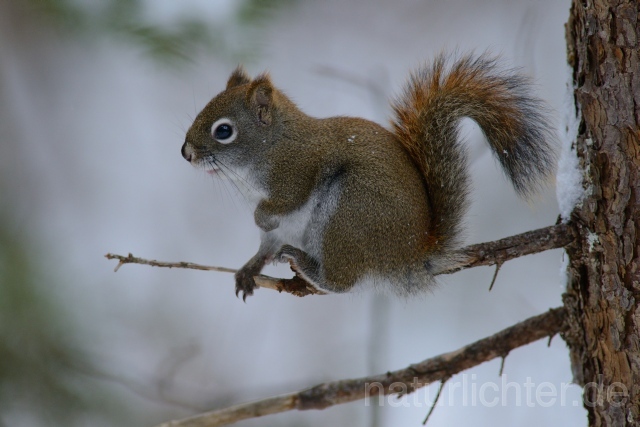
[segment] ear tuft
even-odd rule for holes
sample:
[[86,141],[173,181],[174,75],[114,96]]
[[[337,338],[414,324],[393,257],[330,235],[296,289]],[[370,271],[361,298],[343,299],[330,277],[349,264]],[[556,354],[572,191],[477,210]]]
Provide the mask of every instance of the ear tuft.
[[273,106],[273,98],[274,88],[268,75],[265,73],[258,76],[252,81],[247,94],[247,101],[250,106],[257,114],[257,118],[262,125],[269,125],[271,122]]
[[228,80],[226,88],[227,90],[240,85],[251,83],[251,79],[242,66],[243,65],[238,65],[234,71],[233,71]]

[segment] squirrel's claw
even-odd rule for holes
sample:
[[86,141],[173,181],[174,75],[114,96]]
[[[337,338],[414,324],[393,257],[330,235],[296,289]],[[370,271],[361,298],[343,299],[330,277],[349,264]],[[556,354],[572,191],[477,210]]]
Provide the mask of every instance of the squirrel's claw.
[[246,289],[242,289],[237,286],[236,289],[236,297],[240,297],[241,292],[242,294],[242,299],[246,304],[246,300],[248,296],[253,295],[253,290]]
[[256,284],[253,278],[253,274],[248,274],[252,272],[246,272],[241,270],[236,273],[236,284],[235,289],[236,297],[239,297],[241,292],[243,301],[246,302],[247,297],[253,294],[254,289],[256,288]]

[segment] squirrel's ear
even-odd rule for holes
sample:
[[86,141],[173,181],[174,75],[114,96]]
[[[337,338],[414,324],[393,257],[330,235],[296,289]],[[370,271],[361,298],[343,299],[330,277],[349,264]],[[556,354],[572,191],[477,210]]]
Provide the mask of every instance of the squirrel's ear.
[[228,80],[226,87],[227,90],[234,87],[241,85],[250,83],[251,79],[241,65],[237,65],[239,66],[233,71]]
[[272,118],[273,96],[274,89],[269,77],[267,74],[262,74],[252,81],[247,94],[247,100],[251,108],[256,112],[259,122],[264,125],[270,125]]

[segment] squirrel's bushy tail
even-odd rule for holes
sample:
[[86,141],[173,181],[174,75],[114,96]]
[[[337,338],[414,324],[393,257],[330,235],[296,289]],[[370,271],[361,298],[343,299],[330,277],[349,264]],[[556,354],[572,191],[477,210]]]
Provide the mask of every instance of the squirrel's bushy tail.
[[527,78],[514,72],[500,70],[495,59],[482,55],[476,58],[468,55],[450,62],[446,55],[440,54],[431,66],[424,66],[411,75],[410,80],[403,93],[392,105],[396,115],[393,126],[399,140],[410,153],[424,175],[432,212],[432,235],[435,242],[435,252],[445,254],[459,245],[463,217],[468,205],[468,181],[466,151],[459,140],[458,130],[460,118],[469,117],[478,123],[500,163],[519,195],[527,196],[535,192],[553,171],[555,164],[555,150],[552,142],[554,138],[544,105],[540,100],[531,95],[531,84]]

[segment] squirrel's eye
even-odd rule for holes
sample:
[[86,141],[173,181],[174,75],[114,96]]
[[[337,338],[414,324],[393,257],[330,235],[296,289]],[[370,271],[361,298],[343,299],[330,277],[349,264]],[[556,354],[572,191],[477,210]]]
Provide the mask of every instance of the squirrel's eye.
[[212,135],[214,139],[221,143],[226,144],[231,142],[236,138],[237,133],[233,124],[228,118],[223,118],[216,121],[212,126]]
[[227,124],[220,124],[215,130],[215,135],[216,139],[227,139],[231,136],[233,131],[231,126]]

